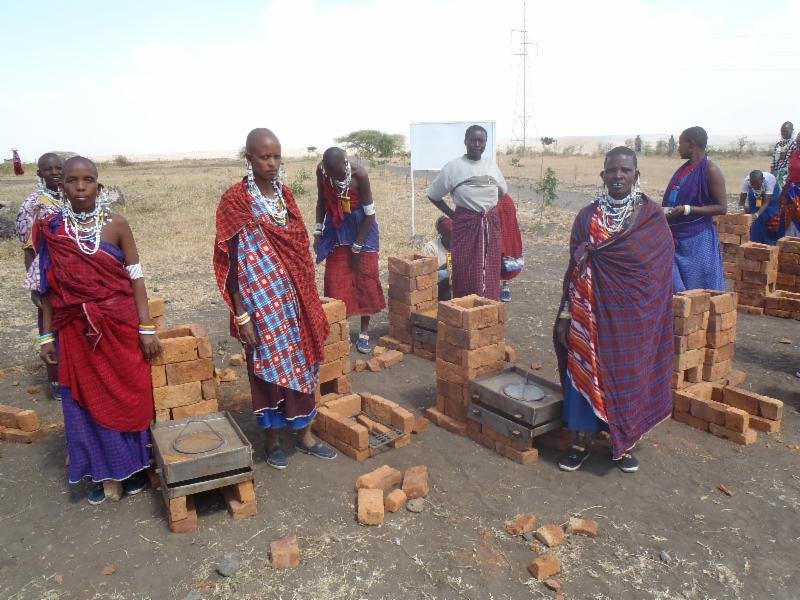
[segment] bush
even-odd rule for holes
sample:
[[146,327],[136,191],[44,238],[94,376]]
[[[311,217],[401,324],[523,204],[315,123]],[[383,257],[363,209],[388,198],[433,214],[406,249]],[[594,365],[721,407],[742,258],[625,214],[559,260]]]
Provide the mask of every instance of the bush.
[[391,157],[404,149],[405,137],[398,134],[389,134],[375,130],[358,130],[341,137],[335,139],[336,142],[342,144],[350,150],[355,150],[356,153],[369,159],[372,159],[376,157],[383,158]]
[[558,197],[557,190],[560,182],[556,176],[555,172],[551,167],[547,167],[541,180],[536,184],[535,191],[538,193],[542,200],[542,208],[551,206]]
[[133,163],[129,158],[124,155],[114,155],[113,162],[116,166],[123,167],[131,166]]

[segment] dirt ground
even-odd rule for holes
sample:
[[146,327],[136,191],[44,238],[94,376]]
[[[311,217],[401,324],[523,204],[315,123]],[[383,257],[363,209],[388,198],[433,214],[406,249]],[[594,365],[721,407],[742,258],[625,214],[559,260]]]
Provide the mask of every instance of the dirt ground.
[[[265,465],[260,434],[246,408],[246,375],[239,367],[239,381],[223,386],[224,401],[253,444],[258,515],[233,522],[217,493],[200,496],[198,532],[180,535],[168,532],[162,497],[154,491],[93,507],[85,502],[85,489],[67,486],[64,465],[64,438],[59,405],[44,396],[44,371],[31,351],[21,352],[18,340],[31,329],[4,326],[0,338],[0,368],[18,367],[0,378],[1,402],[36,409],[50,430],[44,440],[31,445],[0,444],[0,597],[12,599],[161,598],[221,598],[342,599],[451,598],[488,599],[553,598],[556,594],[529,577],[526,567],[535,556],[524,539],[506,536],[503,522],[521,512],[534,512],[540,524],[565,522],[574,514],[600,521],[598,538],[571,537],[556,552],[562,563],[565,599],[791,599],[799,596],[798,543],[800,539],[800,392],[794,369],[800,366],[800,323],[769,317],[740,315],[735,364],[749,374],[745,387],[786,401],[783,433],[760,434],[757,445],[743,448],[670,420],[657,427],[639,446],[640,472],[627,476],[613,466],[603,451],[597,451],[578,473],[559,472],[556,452],[544,450],[535,466],[519,466],[476,444],[432,426],[408,446],[359,463],[342,456],[333,462],[290,453],[290,468],[280,473]],[[526,268],[513,285],[507,341],[519,351],[519,364],[542,363],[541,376],[556,379],[550,332],[568,254],[563,239],[544,241],[526,225]],[[429,466],[432,488],[423,513],[389,513],[383,526],[366,528],[355,523],[354,481],[361,474],[384,464],[399,468],[423,463]],[[353,373],[354,390],[376,392],[421,412],[436,401],[434,364],[409,355],[403,363],[381,373]],[[168,323],[198,321],[210,329],[221,367],[235,349],[227,336],[227,313],[218,301],[199,312],[168,304]],[[273,571],[268,560],[269,541],[288,535],[299,536],[303,563],[295,570]],[[236,555],[242,565],[231,579],[216,575],[214,568],[228,552]],[[560,202],[572,213],[585,197],[566,194]],[[372,326],[374,339],[387,331],[386,315],[379,315]],[[716,489],[721,483],[736,493],[730,498]],[[116,565],[113,575],[101,574],[106,565]]]

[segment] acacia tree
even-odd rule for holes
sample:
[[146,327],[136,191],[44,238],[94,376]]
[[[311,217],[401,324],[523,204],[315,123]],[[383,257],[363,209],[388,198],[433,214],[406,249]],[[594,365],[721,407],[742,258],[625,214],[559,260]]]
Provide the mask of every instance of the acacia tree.
[[402,149],[405,143],[405,139],[403,135],[386,133],[375,130],[358,130],[341,137],[336,138],[335,141],[356,152],[360,155],[370,158],[378,157],[383,158],[392,156]]

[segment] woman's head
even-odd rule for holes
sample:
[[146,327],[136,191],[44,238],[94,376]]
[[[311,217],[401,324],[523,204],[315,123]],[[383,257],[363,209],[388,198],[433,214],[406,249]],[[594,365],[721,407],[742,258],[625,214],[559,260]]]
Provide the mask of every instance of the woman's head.
[[622,199],[629,195],[639,175],[636,153],[628,147],[621,146],[614,148],[606,154],[604,162],[604,169],[601,173],[601,176],[610,196],[615,199]]
[[277,177],[282,162],[280,141],[271,130],[264,128],[255,128],[248,134],[245,147],[245,156],[252,166],[253,174],[257,181],[270,182]]
[[95,163],[89,159],[81,156],[74,156],[64,162],[63,167],[61,186],[62,191],[76,212],[85,212],[92,211],[95,207],[97,195],[102,187],[98,181],[98,173]]
[[323,154],[323,164],[327,173],[334,179],[341,180],[345,178],[346,174],[346,162],[347,158],[344,150],[337,147],[329,147]]
[[444,246],[449,250],[451,241],[453,225],[452,219],[446,216],[442,215],[437,220],[435,224],[436,229],[440,236]]
[[464,141],[466,148],[467,157],[471,160],[479,160],[485,150],[488,137],[486,130],[481,126],[476,124],[467,128]]
[[690,159],[695,151],[699,150],[704,152],[707,146],[708,138],[708,134],[702,127],[694,126],[683,131],[680,135],[678,143],[678,148],[679,156],[684,159]]
[[63,161],[60,156],[51,152],[41,155],[37,162],[37,174],[44,182],[47,188],[53,190],[57,190],[62,178],[63,166]]

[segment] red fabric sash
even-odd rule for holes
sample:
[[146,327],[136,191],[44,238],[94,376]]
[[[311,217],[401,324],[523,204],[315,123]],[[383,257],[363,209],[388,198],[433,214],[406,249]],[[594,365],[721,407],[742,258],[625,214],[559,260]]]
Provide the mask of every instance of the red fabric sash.
[[[325,210],[330,216],[334,228],[338,229],[345,217],[345,213],[342,199],[339,196],[339,191],[332,185],[328,176],[323,176],[323,195],[325,206]],[[358,190],[351,184],[350,188],[347,193],[349,197],[350,209],[351,212],[360,206],[360,196]]]
[[[83,254],[73,240],[66,235],[59,214],[44,221],[36,221],[36,241],[42,240],[46,245],[49,261],[47,276],[54,312],[52,328],[58,334],[59,350],[59,380],[62,385],[70,387],[73,399],[89,413],[94,421],[106,428],[121,432],[138,432],[148,428],[153,416],[153,402],[150,366],[141,350],[138,331],[139,319],[130,278],[120,260],[101,249],[94,255]],[[56,218],[58,225],[50,228]]]
[[247,189],[246,180],[229,188],[222,196],[216,215],[216,235],[213,261],[217,282],[223,298],[231,311],[231,335],[238,338],[238,329],[233,319],[233,306],[226,284],[229,267],[228,241],[240,232],[246,224],[260,227],[272,244],[273,249],[282,263],[295,289],[299,304],[302,348],[309,363],[321,363],[323,359],[323,345],[329,333],[329,325],[323,311],[316,286],[314,265],[310,252],[309,238],[300,212],[289,188],[284,185],[283,193],[288,215],[286,228],[276,225],[267,218],[256,220],[251,209],[252,198]]

